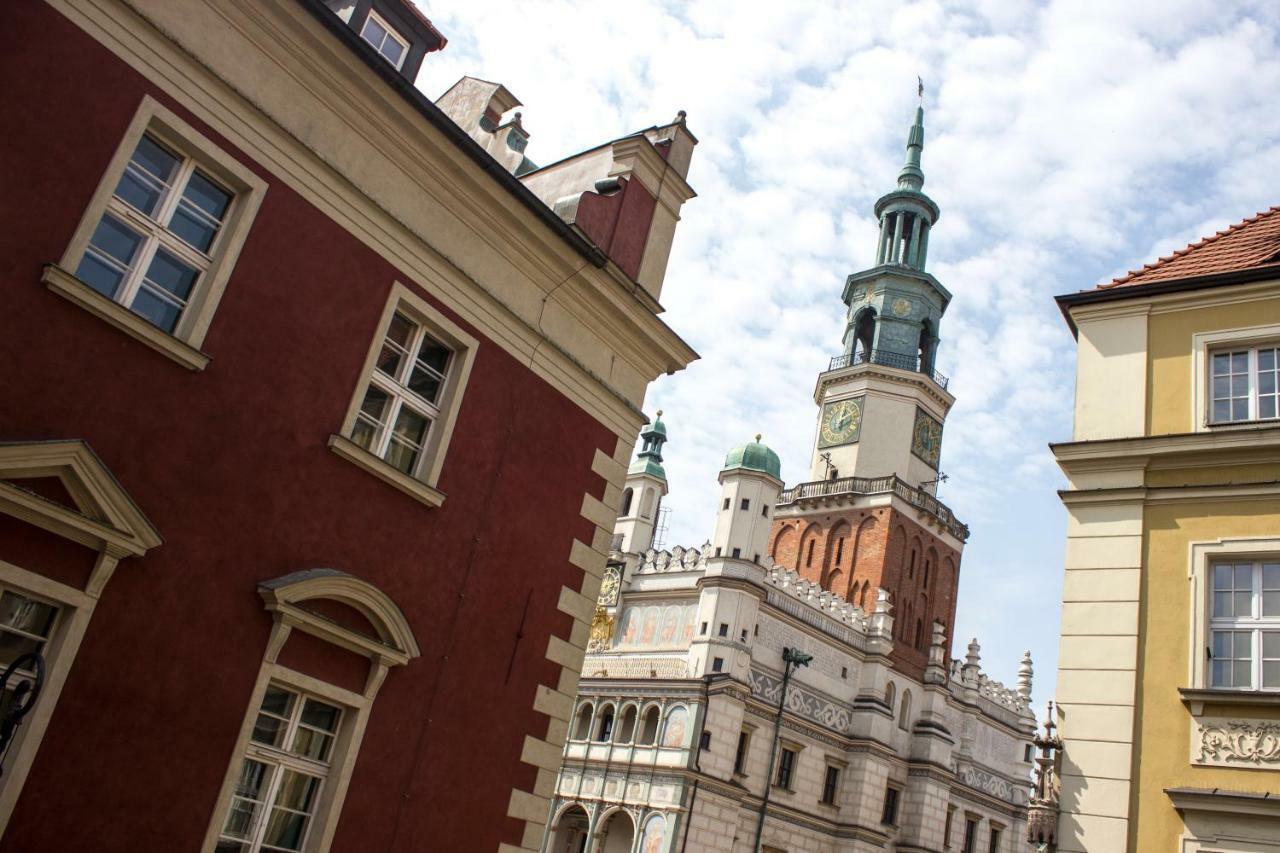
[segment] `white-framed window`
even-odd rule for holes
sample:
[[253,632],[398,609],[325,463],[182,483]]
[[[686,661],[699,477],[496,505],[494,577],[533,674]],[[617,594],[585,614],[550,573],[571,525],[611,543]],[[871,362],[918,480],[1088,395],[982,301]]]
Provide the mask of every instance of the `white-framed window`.
[[[0,672],[6,669],[27,654],[41,655],[42,660],[61,620],[62,606],[5,584],[0,584]],[[33,681],[35,677],[35,667],[25,664],[16,669],[0,700],[0,715],[4,714],[12,704],[15,691],[24,680]]]
[[76,276],[101,294],[121,304],[167,333],[173,333],[201,276],[205,274],[235,193],[215,179],[192,158],[151,130],[140,138],[76,269]]
[[1211,564],[1210,645],[1210,687],[1241,690],[1280,690],[1280,557],[1271,559],[1218,561]]
[[397,310],[388,326],[374,370],[365,392],[351,437],[356,444],[376,455],[401,472],[415,476],[422,461],[429,433],[440,414],[439,404],[446,386],[454,353],[450,348],[431,335],[424,326]]
[[477,340],[404,285],[396,284],[386,305],[340,435],[331,436],[330,448],[428,505],[439,505],[445,497],[435,489],[478,344]]
[[216,853],[249,853],[303,850],[313,823],[320,792],[330,772],[330,759],[344,710],[330,702],[274,682],[267,687],[255,719],[247,749],[238,774],[226,818],[215,849]]
[[378,51],[380,55],[399,71],[409,51],[409,42],[403,37],[383,18],[371,10],[361,30],[361,37]]
[[1213,350],[1210,354],[1210,401],[1209,420],[1213,424],[1276,419],[1280,416],[1280,347],[1273,343],[1269,345]]
[[201,370],[210,359],[199,350],[241,247],[267,187],[264,181],[150,96],[142,101],[59,264],[46,266],[43,279],[50,289],[190,369]]

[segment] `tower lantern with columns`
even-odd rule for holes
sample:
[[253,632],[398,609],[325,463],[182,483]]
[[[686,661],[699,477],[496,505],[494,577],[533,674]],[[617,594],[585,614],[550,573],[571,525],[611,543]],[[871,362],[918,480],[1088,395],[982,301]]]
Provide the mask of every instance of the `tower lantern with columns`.
[[615,550],[625,553],[641,553],[652,547],[655,525],[662,498],[666,496],[668,489],[666,474],[662,464],[662,449],[668,439],[666,427],[661,418],[663,411],[659,410],[653,422],[641,432],[642,446],[628,472],[624,485],[622,501],[615,527]]

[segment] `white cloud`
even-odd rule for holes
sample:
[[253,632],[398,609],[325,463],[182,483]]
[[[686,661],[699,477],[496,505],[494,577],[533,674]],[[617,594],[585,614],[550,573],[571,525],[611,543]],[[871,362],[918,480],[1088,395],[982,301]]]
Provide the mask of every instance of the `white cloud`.
[[1061,483],[1045,445],[1070,434],[1074,345],[1051,296],[1096,284],[1276,202],[1270,178],[1280,171],[1280,114],[1271,102],[1280,84],[1276,17],[1265,2],[1018,0],[755,4],[713,0],[618,4],[563,0],[516,4],[488,0],[418,0],[452,42],[425,62],[419,85],[433,97],[465,73],[503,82],[523,100],[532,158],[541,163],[669,118],[682,108],[700,140],[689,179],[700,195],[685,207],[663,296],[667,321],[700,351],[702,362],[654,385],[647,408],[667,410],[672,515],[668,543],[699,542],[709,535],[719,466],[727,449],[761,431],[782,457],[788,482],[805,479],[814,428],[813,380],[840,346],[844,276],[869,264],[875,246],[874,199],[894,185],[914,104],[915,76],[926,82],[926,188],[944,210],[930,243],[930,268],[955,296],[942,326],[938,367],[951,374],[957,399],[944,438],[945,499],[974,527],[962,573],[957,649],[974,633],[982,636],[988,670],[1011,682],[1023,648],[1036,655],[1039,698],[1052,691],[1064,517],[1054,491]]

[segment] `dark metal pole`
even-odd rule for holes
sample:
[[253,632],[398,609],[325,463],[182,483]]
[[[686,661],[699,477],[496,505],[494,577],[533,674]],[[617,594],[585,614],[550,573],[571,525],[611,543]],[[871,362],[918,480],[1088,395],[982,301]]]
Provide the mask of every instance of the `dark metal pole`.
[[776,761],[787,691],[791,676],[795,669],[807,665],[813,656],[784,647],[782,656],[784,663],[784,675],[775,724],[768,767],[764,780],[764,793],[756,830],[754,849],[755,853],[761,853],[763,840],[763,830],[770,798],[773,770]]

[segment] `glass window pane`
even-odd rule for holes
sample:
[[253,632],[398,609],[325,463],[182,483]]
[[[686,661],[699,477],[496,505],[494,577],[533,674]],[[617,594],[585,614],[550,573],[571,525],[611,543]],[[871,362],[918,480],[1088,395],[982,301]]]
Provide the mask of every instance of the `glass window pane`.
[[430,403],[436,403],[443,381],[435,374],[415,364],[414,368],[411,373],[408,385],[409,389]]
[[1267,617],[1275,617],[1280,616],[1280,591],[1266,591],[1263,593],[1262,610],[1262,616]]
[[1248,688],[1252,687],[1252,661],[1236,661],[1233,663],[1232,686],[1239,688]]
[[1275,396],[1259,397],[1259,409],[1258,414],[1259,418],[1267,419],[1276,417],[1276,400]]
[[207,254],[218,231],[218,225],[197,211],[184,199],[175,209],[168,225],[169,229],[186,243],[201,252]]
[[182,311],[182,306],[176,303],[170,298],[166,298],[159,292],[145,285],[138,292],[130,306],[130,310],[166,332],[172,332],[176,326]]
[[47,638],[58,609],[52,605],[37,601],[11,591],[5,591],[0,597],[0,625],[12,627],[25,632]]
[[424,363],[436,371],[442,374],[446,372],[451,350],[431,337],[424,335],[418,355],[418,360]]
[[1280,659],[1280,632],[1272,631],[1263,631],[1263,657],[1271,659]]
[[1231,654],[1232,645],[1230,632],[1224,632],[1214,631],[1212,637],[1212,652],[1213,658],[1219,660],[1229,658]]
[[198,275],[198,270],[185,263],[165,249],[158,249],[147,271],[146,280],[162,288],[180,300],[186,301]]
[[1280,564],[1270,563],[1263,565],[1262,569],[1263,577],[1263,588],[1271,590],[1280,590]]
[[1233,615],[1237,617],[1250,617],[1252,614],[1252,594],[1249,592],[1236,592],[1234,595],[1234,611]]
[[402,45],[393,38],[388,37],[383,43],[381,51],[386,58],[394,65],[399,65],[403,49]]
[[1213,571],[1213,585],[1215,590],[1226,590],[1231,588],[1233,575],[1233,567],[1229,565],[1215,565]]
[[1231,417],[1231,409],[1230,402],[1226,400],[1215,400],[1213,407],[1213,413],[1212,418],[1214,422],[1228,421]]
[[1263,664],[1263,682],[1262,686],[1269,689],[1280,688],[1280,661],[1265,661]]
[[163,197],[166,185],[171,181],[181,160],[149,137],[144,135],[135,151],[115,191],[115,195],[147,215],[152,215]]
[[385,460],[399,470],[409,474],[413,474],[419,455],[419,449],[403,443],[393,438],[388,445]]
[[370,385],[361,404],[361,412],[379,423],[384,423],[387,405],[390,399],[389,395],[374,385]]
[[229,207],[232,195],[206,176],[197,170],[192,174],[183,193],[183,198],[188,202],[215,220],[221,220]]
[[306,725],[315,727],[327,732],[332,733],[336,731],[337,724],[341,711],[337,707],[312,699],[306,699],[301,717],[301,722]]
[[1229,592],[1215,592],[1213,597],[1214,601],[1213,606],[1213,617],[1229,617],[1233,615],[1232,608],[1232,594]]
[[1247,400],[1238,399],[1232,401],[1232,409],[1231,420],[1242,421],[1249,419],[1248,410],[1248,404]]
[[24,654],[40,652],[44,645],[44,641],[30,638],[8,631],[0,631],[0,666],[7,666]]
[[310,811],[312,800],[318,786],[319,778],[290,770],[286,770],[274,803],[275,806],[286,808],[297,811]]
[[291,751],[299,755],[318,761],[327,761],[333,737],[306,727],[299,727],[295,735]]
[[279,809],[273,809],[263,841],[263,850],[300,851],[303,836],[309,816]]
[[1230,397],[1230,381],[1228,377],[1224,376],[1219,376],[1214,378],[1213,383],[1213,399],[1218,400]]
[[95,230],[90,242],[93,247],[126,267],[133,262],[136,251],[142,240],[141,236],[113,217],[105,215]]
[[280,746],[282,741],[284,732],[287,725],[286,721],[264,714],[258,714],[250,738],[255,742],[271,746]]
[[394,435],[398,438],[417,447],[421,446],[425,438],[430,421],[426,417],[407,406],[401,406],[394,428]]
[[403,348],[407,349],[411,335],[416,327],[414,323],[401,314],[395,313],[389,326],[386,337],[397,343]]
[[1247,373],[1248,367],[1248,354],[1246,350],[1245,352],[1231,353],[1231,369],[1232,373],[1240,374]]
[[1213,357],[1213,376],[1227,375],[1230,371],[1230,356],[1226,353],[1216,353]]
[[1258,352],[1258,366],[1260,371],[1269,371],[1274,369],[1276,364],[1276,349],[1260,349]]
[[366,19],[362,32],[362,36],[374,46],[380,48],[382,43],[386,36],[386,30],[379,24],[377,20],[371,16]]
[[275,686],[269,686],[265,692],[260,709],[264,712],[288,718],[292,710],[296,694]]
[[1252,590],[1252,584],[1253,566],[1247,563],[1235,565],[1235,574],[1234,585],[1237,590]]
[[1215,687],[1227,687],[1231,686],[1228,678],[1230,661],[1214,660],[1212,663],[1212,672],[1211,685]]

